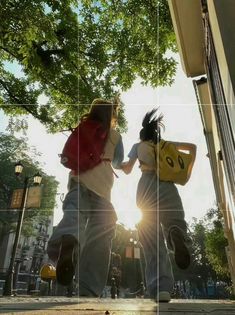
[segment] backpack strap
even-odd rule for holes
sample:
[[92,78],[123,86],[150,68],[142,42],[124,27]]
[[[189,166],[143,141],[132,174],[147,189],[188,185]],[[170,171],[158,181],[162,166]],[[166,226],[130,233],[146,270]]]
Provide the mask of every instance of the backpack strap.
[[116,178],[120,178],[119,177],[114,170],[113,166],[112,168],[111,160],[107,158],[105,158],[100,160],[105,161],[111,162],[110,163],[112,170],[112,171]]

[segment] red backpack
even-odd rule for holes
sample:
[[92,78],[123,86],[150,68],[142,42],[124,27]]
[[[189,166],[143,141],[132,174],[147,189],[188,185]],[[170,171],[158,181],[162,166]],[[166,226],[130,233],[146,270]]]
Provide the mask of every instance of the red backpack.
[[61,163],[67,168],[71,169],[77,173],[81,173],[93,168],[99,164],[102,160],[102,156],[107,139],[108,131],[105,131],[101,123],[94,120],[86,119],[81,122],[72,132],[68,138],[65,144],[61,156]]

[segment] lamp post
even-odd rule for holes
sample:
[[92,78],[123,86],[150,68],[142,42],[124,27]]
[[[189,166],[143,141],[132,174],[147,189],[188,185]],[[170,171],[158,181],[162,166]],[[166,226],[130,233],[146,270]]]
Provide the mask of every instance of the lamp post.
[[[28,187],[30,179],[34,178],[33,179],[34,184],[40,185],[42,178],[42,176],[38,173],[33,176],[26,176],[24,179],[24,183],[22,199],[19,214],[17,225],[14,242],[12,252],[10,263],[7,274],[4,287],[3,294],[5,296],[11,296],[12,294],[13,286],[13,282],[14,268],[16,257],[16,253],[18,245],[21,232],[24,215],[26,207],[28,192],[29,187]],[[22,173],[23,169],[23,165],[19,162],[15,165],[15,175],[18,176]]]

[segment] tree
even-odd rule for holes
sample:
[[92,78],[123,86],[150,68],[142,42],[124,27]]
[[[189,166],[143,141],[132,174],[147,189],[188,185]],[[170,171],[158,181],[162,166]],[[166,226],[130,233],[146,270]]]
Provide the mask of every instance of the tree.
[[[54,1],[48,0],[42,0],[32,1],[28,0],[14,1],[2,0],[0,35],[0,70],[1,74],[0,87],[0,105],[5,113],[14,117],[29,113],[46,125],[49,130],[53,132],[70,127],[77,123],[78,118],[87,111],[87,106],[96,96],[108,98],[113,97],[118,91],[130,88],[137,77],[142,78],[143,84],[150,84],[154,87],[171,84],[176,70],[176,62],[168,55],[168,51],[176,51],[175,39],[167,2],[166,0],[132,0],[128,1],[116,0],[107,1],[83,0],[78,4],[77,0]],[[43,93],[49,98],[46,106],[39,103],[38,96]],[[20,76],[10,69],[12,64],[20,69]],[[121,127],[125,126],[125,121],[122,116]],[[14,118],[13,123],[17,123]]]
[[228,242],[224,235],[223,221],[223,217],[221,212],[220,212],[219,208],[211,208],[207,213],[208,230],[206,234],[206,253],[207,257],[217,274],[222,279],[226,281],[231,281],[230,276],[229,269],[226,252],[226,246],[228,246]]
[[[5,113],[14,116],[14,115],[31,114],[53,130],[60,119],[60,114],[61,110],[66,110],[66,119],[71,120],[74,115],[73,122],[76,118],[77,107],[71,105],[67,111],[65,105],[78,103],[78,77],[77,73],[78,55],[78,31],[77,14],[73,8],[77,5],[77,0],[53,1],[49,0],[41,1],[43,0],[32,1],[26,0],[20,1],[13,1],[3,0],[1,3],[1,10],[0,17],[1,21],[0,32],[0,70],[1,74],[0,87],[0,103]],[[38,105],[38,97],[42,92],[49,98],[47,107]],[[20,73],[16,73],[15,69],[11,71],[12,67],[18,68]]]
[[43,177],[42,186],[43,184],[43,191],[40,209],[27,209],[25,213],[23,228],[22,232],[26,236],[30,236],[33,230],[32,226],[35,220],[46,221],[53,212],[55,205],[55,199],[58,183],[53,176],[48,176],[41,168],[35,157],[38,153],[34,150],[29,151],[29,148],[25,140],[16,138],[10,135],[0,133],[1,140],[0,143],[0,228],[1,233],[0,240],[2,240],[4,235],[14,230],[18,219],[18,210],[9,209],[9,203],[14,189],[21,188],[23,187],[23,178],[15,176],[14,167],[16,161],[20,160],[24,166],[24,172],[28,175],[33,175],[39,171]]
[[195,277],[198,288],[202,288],[206,295],[208,295],[208,289],[207,284],[209,279],[216,281],[217,277],[216,273],[207,257],[206,252],[206,237],[207,229],[205,225],[204,220],[200,220],[198,221],[195,219],[192,226],[193,233],[192,236],[193,241],[192,260],[193,260],[192,273]]
[[[203,296],[208,296],[208,285],[209,281],[213,281],[214,285],[214,296],[220,297],[228,295],[228,290],[231,282],[225,249],[227,245],[227,241],[224,236],[223,225],[223,217],[218,207],[209,209],[203,219],[199,220],[194,218],[191,227],[192,249],[191,248],[192,263],[189,269],[183,272],[176,268],[175,264],[173,262],[173,268],[175,279],[176,281],[180,280],[182,281],[189,280],[191,284],[191,287],[197,287]],[[217,288],[217,281],[226,282],[228,288]]]

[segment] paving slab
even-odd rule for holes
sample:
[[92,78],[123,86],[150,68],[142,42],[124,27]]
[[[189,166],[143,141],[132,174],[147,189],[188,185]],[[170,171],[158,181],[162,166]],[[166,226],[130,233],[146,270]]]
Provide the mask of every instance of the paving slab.
[[164,303],[158,304],[153,301],[146,299],[93,299],[83,299],[74,297],[70,298],[62,297],[0,297],[0,314],[35,315],[61,315],[65,314],[74,315],[128,315],[180,315],[235,315],[235,301],[225,300],[173,300],[169,303]]

